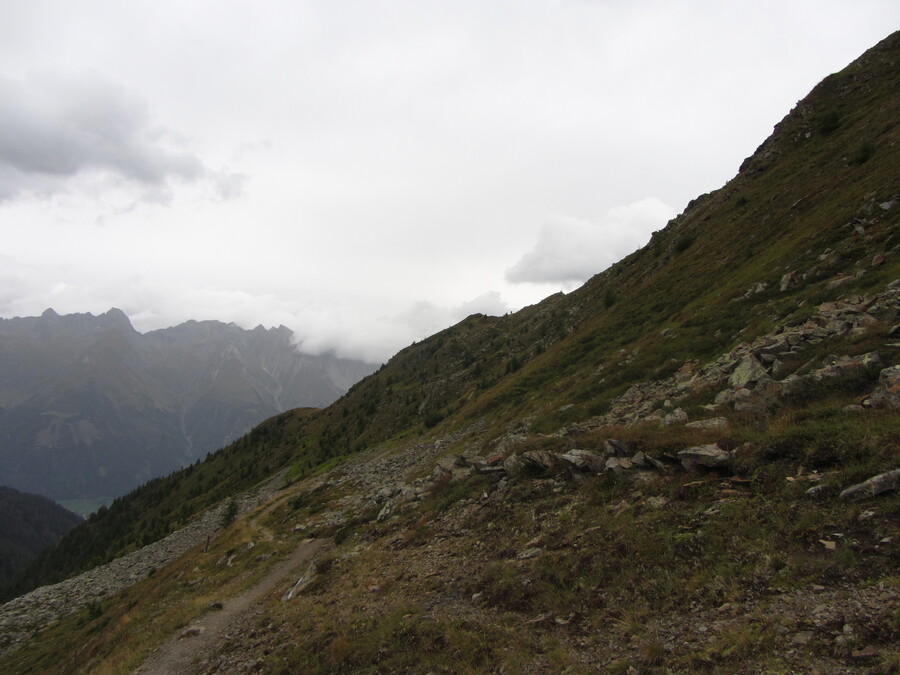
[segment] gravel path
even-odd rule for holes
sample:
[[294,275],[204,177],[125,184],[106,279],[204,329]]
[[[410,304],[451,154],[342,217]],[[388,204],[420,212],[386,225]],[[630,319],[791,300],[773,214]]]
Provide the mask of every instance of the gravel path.
[[135,671],[134,675],[170,675],[174,673],[184,674],[195,672],[194,662],[208,655],[219,645],[229,626],[239,620],[240,616],[266,595],[291,572],[304,563],[308,563],[324,544],[325,539],[302,541],[290,556],[276,564],[261,581],[251,588],[223,603],[222,610],[212,610],[200,617],[187,628],[181,631],[158,649]]

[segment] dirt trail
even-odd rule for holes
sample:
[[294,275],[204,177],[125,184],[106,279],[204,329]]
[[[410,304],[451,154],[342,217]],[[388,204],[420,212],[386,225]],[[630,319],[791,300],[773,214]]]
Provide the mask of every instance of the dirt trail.
[[201,616],[159,648],[135,671],[133,675],[162,675],[181,674],[193,672],[193,662],[209,654],[219,645],[229,626],[244,612],[270,592],[281,580],[303,563],[308,563],[324,544],[325,540],[309,540],[298,545],[291,555],[276,564],[256,585],[237,596],[224,602],[221,610],[212,610]]

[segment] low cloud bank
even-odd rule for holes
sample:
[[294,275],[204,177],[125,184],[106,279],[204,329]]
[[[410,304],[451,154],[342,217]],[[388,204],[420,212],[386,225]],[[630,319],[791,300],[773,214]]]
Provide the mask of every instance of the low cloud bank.
[[257,294],[221,287],[187,288],[173,282],[167,286],[137,276],[100,281],[84,279],[79,285],[48,281],[38,282],[32,268],[0,255],[0,286],[7,292],[0,292],[0,317],[37,316],[49,307],[61,314],[84,312],[99,314],[118,306],[128,315],[136,330],[143,332],[174,325],[190,320],[215,320],[235,323],[244,328],[286,326],[294,332],[299,350],[312,354],[332,353],[341,357],[358,359],[377,364],[385,362],[399,350],[450,326],[475,313],[501,315],[511,310],[499,293],[491,291],[458,305],[443,306],[422,300],[397,311],[359,312],[360,301],[352,298],[331,298],[328,302],[308,303],[287,299],[271,293]]
[[630,204],[611,208],[599,222],[592,222],[567,216],[552,216],[541,229],[534,247],[507,270],[505,277],[509,283],[549,283],[572,287],[581,283],[645,244],[654,230],[661,229],[667,221],[676,215],[675,209],[653,196]]

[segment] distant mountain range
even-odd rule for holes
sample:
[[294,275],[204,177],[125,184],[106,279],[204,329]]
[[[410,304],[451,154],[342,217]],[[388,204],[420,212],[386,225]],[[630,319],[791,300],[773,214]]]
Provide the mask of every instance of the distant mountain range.
[[78,500],[87,500],[82,512],[97,503],[125,493],[149,479],[188,465],[234,440],[261,421],[288,408],[325,406],[340,397],[351,385],[375,369],[371,364],[324,355],[318,357],[298,352],[291,331],[285,327],[249,330],[215,321],[191,321],[169,328],[139,334],[122,311],[114,308],[101,315],[83,314],[59,315],[50,308],[39,317],[0,319],[0,482],[20,490],[42,494],[78,510]]

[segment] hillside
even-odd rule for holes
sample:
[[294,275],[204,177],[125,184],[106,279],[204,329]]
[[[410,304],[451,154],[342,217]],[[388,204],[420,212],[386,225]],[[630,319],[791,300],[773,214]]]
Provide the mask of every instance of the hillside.
[[[147,484],[90,519],[37,561],[16,589],[56,581],[125,553],[135,557],[131,580],[113,585],[83,577],[18,598],[0,609],[6,639],[0,668],[17,672],[155,672],[177,638],[193,643],[188,672],[607,672],[611,673],[770,672],[877,673],[900,669],[900,289],[900,35],[896,32],[842,71],[826,78],[788,114],[725,187],[695,199],[642,248],[573,291],[504,317],[474,316],[403,351],[324,410],[297,409],[277,415],[199,465]],[[201,521],[221,525],[159,563],[167,547],[149,541]],[[309,544],[308,537],[324,548],[271,587],[270,571]],[[236,618],[213,629],[210,617],[220,610]],[[50,605],[59,621],[45,629]],[[86,589],[73,601],[69,588]]]
[[373,370],[369,365],[328,355],[314,356],[298,352],[288,328],[244,330],[232,324],[190,321],[180,325],[143,334],[136,331],[122,311],[114,309],[101,315],[79,314],[61,316],[49,309],[40,317],[0,319],[0,424],[5,438],[0,450],[0,474],[7,485],[47,496],[87,512],[149,480],[195,462],[227,444],[273,414],[297,406],[324,406],[338,398],[349,386]]
[[0,485],[0,513],[4,514],[0,522],[0,584],[7,583],[38,553],[56,542],[66,533],[82,521],[80,517],[64,509],[52,501],[44,497],[20,492]]

